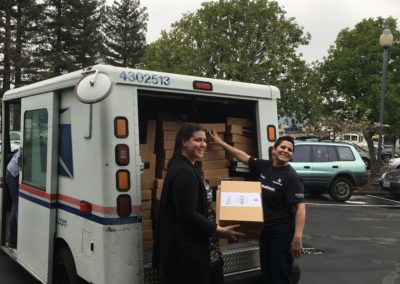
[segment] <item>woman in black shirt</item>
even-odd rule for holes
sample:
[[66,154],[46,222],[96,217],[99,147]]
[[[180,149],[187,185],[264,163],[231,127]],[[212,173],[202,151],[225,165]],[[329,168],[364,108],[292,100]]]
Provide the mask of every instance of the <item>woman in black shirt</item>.
[[185,122],[177,134],[174,155],[169,164],[167,174],[164,181],[160,204],[160,209],[155,232],[153,255],[153,265],[159,272],[161,283],[182,284],[219,284],[223,283],[223,263],[222,256],[217,243],[216,234],[227,237],[233,237],[240,234],[233,230],[239,225],[223,227],[215,225],[215,214],[211,207],[212,196],[211,189],[202,177],[194,161],[202,159],[206,148],[206,133],[199,125]]
[[215,131],[211,131],[211,135],[215,142],[223,147],[240,161],[249,166],[251,172],[257,176],[261,182],[262,192],[262,199],[264,218],[264,227],[260,239],[260,260],[263,277],[263,283],[274,284],[291,284],[290,280],[293,264],[294,257],[299,257],[303,250],[302,243],[302,238],[305,220],[304,187],[299,177],[295,171],[288,163],[292,158],[294,150],[294,141],[292,137],[286,136],[278,138],[273,147],[272,152],[272,160],[264,160],[249,156],[248,154],[226,143],[219,137]]

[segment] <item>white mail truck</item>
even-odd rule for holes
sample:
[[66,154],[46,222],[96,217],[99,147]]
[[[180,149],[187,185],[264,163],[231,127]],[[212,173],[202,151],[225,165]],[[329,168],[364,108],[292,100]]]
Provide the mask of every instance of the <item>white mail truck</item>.
[[[254,122],[255,145],[258,156],[268,159],[268,150],[275,140],[277,133],[277,100],[280,96],[279,90],[273,86],[229,81],[102,65],[97,65],[88,68],[11,90],[5,93],[2,103],[1,155],[0,172],[1,185],[0,198],[0,248],[42,283],[63,283],[74,284],[80,281],[99,284],[157,283],[156,273],[151,269],[151,254],[152,210],[156,210],[157,200],[156,186],[148,185],[153,190],[151,198],[143,183],[150,180],[141,178],[146,170],[154,170],[150,178],[162,183],[163,167],[150,162],[148,157],[152,154],[166,162],[169,154],[165,140],[157,134],[154,145],[147,147],[146,154],[140,152],[149,132],[149,121],[155,121],[155,131],[159,134],[166,121],[190,121],[202,123],[226,124],[228,116]],[[10,133],[20,132],[19,146],[21,150],[19,180],[17,242],[16,247],[8,247],[7,236],[10,232],[8,220],[12,203],[5,177],[7,164],[13,155]],[[225,262],[225,275],[231,275],[259,268],[257,241],[242,241],[222,246]],[[211,180],[218,180],[220,171],[212,169],[204,172],[213,175]],[[163,133],[164,138],[175,134],[173,129]],[[232,168],[224,168],[231,175],[239,166]],[[158,146],[162,140],[165,145]]]

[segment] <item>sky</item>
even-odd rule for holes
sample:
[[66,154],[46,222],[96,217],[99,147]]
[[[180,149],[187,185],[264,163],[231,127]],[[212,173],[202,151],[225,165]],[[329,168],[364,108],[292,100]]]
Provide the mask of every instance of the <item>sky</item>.
[[[297,24],[303,27],[304,32],[308,32],[312,35],[309,45],[300,47],[298,52],[303,54],[303,58],[309,63],[316,60],[322,60],[323,56],[326,56],[329,48],[333,44],[340,30],[347,28],[352,28],[364,18],[371,18],[392,16],[397,19],[400,25],[400,0],[278,0],[279,5],[286,11],[287,17],[294,18]],[[197,0],[140,0],[141,6],[146,6],[149,16],[147,36],[147,42],[150,43],[156,40],[160,37],[161,30],[169,30],[171,24],[179,20],[185,12],[194,12],[201,7],[201,3],[211,1]]]

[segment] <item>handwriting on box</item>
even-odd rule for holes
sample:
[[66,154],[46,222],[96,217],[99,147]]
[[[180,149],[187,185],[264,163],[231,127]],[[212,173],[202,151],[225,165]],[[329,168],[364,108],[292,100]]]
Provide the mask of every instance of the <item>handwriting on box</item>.
[[260,193],[253,193],[231,192],[221,192],[221,206],[230,207],[261,207],[261,198]]

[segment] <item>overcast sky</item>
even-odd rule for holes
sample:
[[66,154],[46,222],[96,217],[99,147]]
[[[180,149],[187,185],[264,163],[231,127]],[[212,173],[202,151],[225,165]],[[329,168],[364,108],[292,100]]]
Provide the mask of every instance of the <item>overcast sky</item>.
[[[294,17],[299,25],[303,27],[305,32],[309,32],[312,38],[309,45],[301,48],[305,60],[309,62],[322,59],[327,53],[329,46],[333,44],[339,31],[345,27],[353,28],[355,24],[365,18],[374,17],[372,18],[392,16],[400,20],[400,0],[278,0],[279,5],[287,12],[287,17]],[[211,1],[197,0],[141,0],[141,6],[146,6],[149,16],[147,36],[147,42],[150,43],[159,38],[161,30],[169,30],[171,23],[179,20],[184,13],[193,12],[201,7],[201,3]]]

